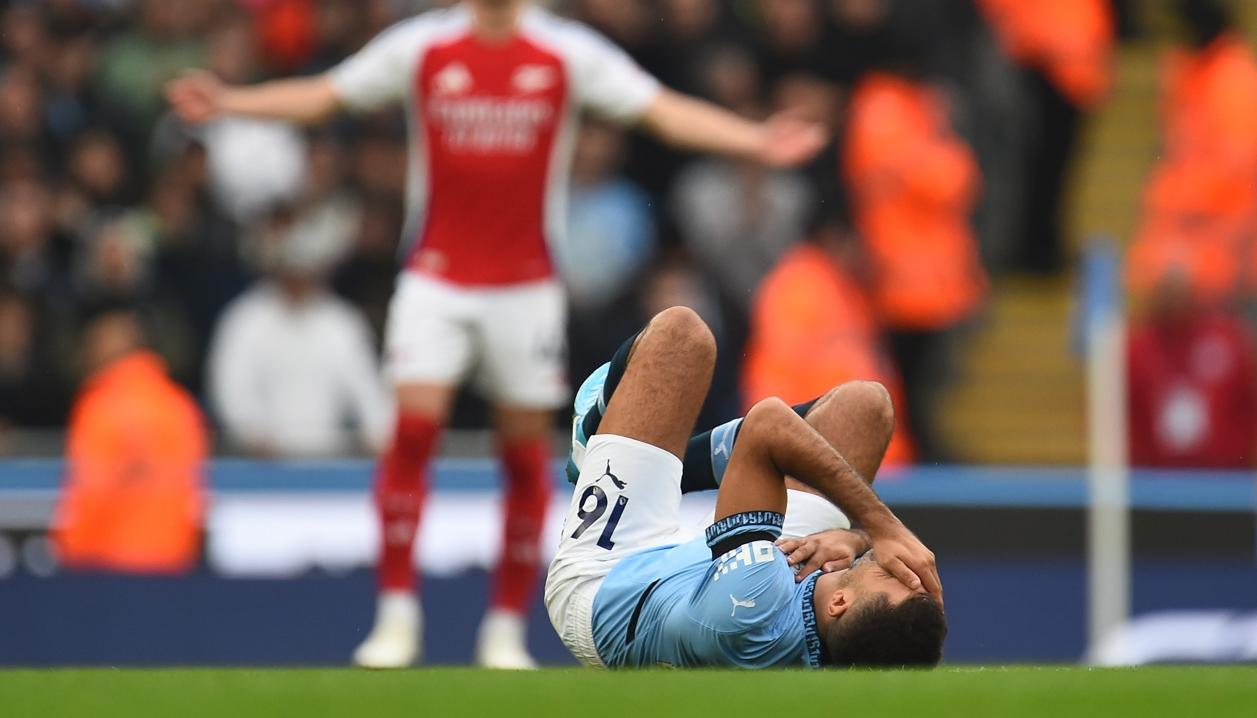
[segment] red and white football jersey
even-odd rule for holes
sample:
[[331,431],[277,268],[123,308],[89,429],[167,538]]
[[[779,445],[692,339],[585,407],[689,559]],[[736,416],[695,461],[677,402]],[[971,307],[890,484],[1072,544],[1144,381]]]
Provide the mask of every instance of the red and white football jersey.
[[612,120],[628,123],[637,119],[657,96],[659,84],[617,47],[587,27],[530,5],[522,14],[517,32],[508,41],[487,41],[474,34],[471,9],[461,6],[422,14],[394,25],[332,71],[331,79],[342,101],[353,110],[372,110],[400,101],[407,106],[410,127],[408,209],[404,262],[408,269],[464,285],[506,285],[552,277],[549,243],[562,241],[571,158],[580,110],[587,108]]

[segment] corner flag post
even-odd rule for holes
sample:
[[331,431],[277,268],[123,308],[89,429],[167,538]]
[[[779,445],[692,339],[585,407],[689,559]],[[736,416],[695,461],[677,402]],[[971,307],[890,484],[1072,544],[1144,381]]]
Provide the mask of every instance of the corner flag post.
[[1125,345],[1126,327],[1120,280],[1120,252],[1110,239],[1098,239],[1091,242],[1085,258],[1083,295],[1086,339],[1089,450],[1088,557],[1088,647],[1092,652],[1113,632],[1125,624],[1130,614],[1130,580],[1131,570],[1126,362]]

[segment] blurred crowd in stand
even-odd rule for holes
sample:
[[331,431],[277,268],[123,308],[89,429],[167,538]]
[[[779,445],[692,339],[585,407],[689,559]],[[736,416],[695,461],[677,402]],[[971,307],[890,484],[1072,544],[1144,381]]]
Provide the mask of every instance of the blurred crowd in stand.
[[1162,144],[1158,159],[1144,186],[1142,215],[1128,255],[1127,283],[1136,306],[1128,347],[1131,462],[1139,466],[1251,468],[1257,458],[1257,348],[1252,337],[1254,299],[1257,295],[1257,126],[1257,57],[1223,2],[1179,2],[1185,40],[1163,59],[1160,100]]
[[[679,153],[590,117],[577,142],[567,243],[555,248],[571,296],[570,366],[578,381],[655,311],[678,303],[696,308],[716,330],[722,354],[704,424],[728,418],[765,394],[800,402],[845,379],[876,378],[891,388],[902,420],[890,462],[949,458],[935,431],[936,406],[954,344],[981,315],[990,276],[1013,272],[1057,275],[1069,266],[1060,210],[1080,127],[1110,92],[1115,43],[1131,30],[1124,0],[574,0],[554,4],[609,36],[663,82],[753,117],[790,107],[828,125],[834,142],[812,165],[794,173]],[[21,430],[63,427],[87,370],[83,330],[103,309],[133,312],[171,377],[196,397],[227,449],[266,457],[370,452],[384,439],[390,408],[378,374],[378,342],[396,271],[405,175],[404,126],[399,114],[340,119],[315,131],[229,117],[195,129],[177,122],[162,101],[162,84],[188,68],[203,67],[234,83],[326,70],[391,23],[433,3],[396,0],[0,0],[0,438]],[[1162,377],[1156,396],[1131,383],[1152,444],[1173,433],[1181,444],[1232,416],[1209,401],[1243,403],[1247,443],[1257,434],[1257,412],[1233,390],[1194,390],[1170,355],[1198,343],[1197,374],[1251,377],[1247,330],[1227,310],[1257,282],[1257,255],[1251,247],[1257,199],[1257,60],[1218,4],[1182,2],[1187,38],[1167,61],[1164,108],[1165,148],[1152,178],[1128,278],[1147,310],[1132,337],[1132,370]],[[456,421],[473,426],[483,419],[470,403]],[[1187,315],[1192,339],[1177,338]]]

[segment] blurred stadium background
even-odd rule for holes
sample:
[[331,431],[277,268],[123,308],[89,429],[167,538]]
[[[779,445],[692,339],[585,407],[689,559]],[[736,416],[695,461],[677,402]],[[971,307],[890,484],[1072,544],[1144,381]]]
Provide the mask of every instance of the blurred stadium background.
[[[1257,351],[1252,344],[1257,218],[1257,3],[1232,2],[1234,27],[1212,27],[1204,4],[1157,0],[1003,2],[999,0],[572,0],[555,5],[604,32],[666,83],[753,116],[797,104],[834,130],[835,141],[810,168],[775,173],[667,151],[649,139],[590,121],[579,142],[564,266],[588,267],[571,280],[570,371],[581,378],[652,312],[678,303],[695,307],[716,329],[723,359],[703,422],[710,427],[764,394],[802,394],[851,378],[881,379],[895,390],[901,421],[895,464],[878,479],[882,497],[939,554],[952,625],[946,660],[974,663],[1257,659],[1257,451]],[[306,318],[374,356],[395,274],[404,176],[404,126],[396,114],[341,120],[314,131],[229,119],[196,131],[171,117],[160,94],[163,83],[186,68],[206,67],[235,82],[325,70],[389,24],[432,3],[397,0],[0,0],[0,627],[0,665],[342,664],[370,626],[375,529],[369,503],[372,462],[390,407],[368,380],[353,391],[312,380],[302,391],[339,393],[325,422],[240,391],[245,374],[264,387],[287,368],[264,357],[317,355],[298,333],[244,342],[222,323],[240,294],[278,276],[314,290]],[[139,306],[150,343],[212,422],[203,540],[193,567],[170,576],[76,569],[50,538],[62,487],[67,425],[95,345],[121,339],[98,319],[119,305]],[[425,573],[426,655],[434,663],[467,663],[500,526],[484,406],[466,396],[443,448],[417,558]],[[902,126],[938,163],[886,164],[882,126]],[[546,664],[571,663],[539,608],[532,620],[531,649]],[[885,277],[891,270],[941,281],[929,296],[899,296]],[[864,189],[881,174],[919,189],[920,197],[876,198]],[[912,93],[912,114],[869,101],[895,81]],[[154,506],[115,506],[142,524],[187,496]],[[316,303],[352,313],[352,322],[331,322]],[[555,481],[560,481],[564,426],[556,426]]]

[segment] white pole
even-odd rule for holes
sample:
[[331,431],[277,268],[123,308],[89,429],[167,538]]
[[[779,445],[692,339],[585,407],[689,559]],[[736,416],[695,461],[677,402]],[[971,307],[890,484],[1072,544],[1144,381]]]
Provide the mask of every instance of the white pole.
[[1128,434],[1126,405],[1125,319],[1120,294],[1118,252],[1110,242],[1092,242],[1087,261],[1087,379],[1089,435],[1088,587],[1089,652],[1094,652],[1111,633],[1125,625],[1130,615],[1130,585],[1131,563],[1129,501]]

